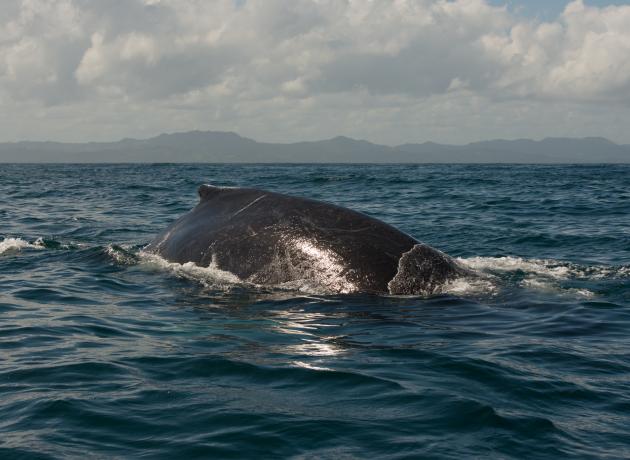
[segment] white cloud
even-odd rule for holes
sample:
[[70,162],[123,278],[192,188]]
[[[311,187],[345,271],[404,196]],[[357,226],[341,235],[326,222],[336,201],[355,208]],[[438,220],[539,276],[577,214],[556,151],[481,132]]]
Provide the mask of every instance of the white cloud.
[[630,102],[630,38],[630,6],[609,7],[602,9],[588,7],[581,1],[574,1],[568,5],[557,22],[540,24],[530,23],[516,23],[511,27],[509,35],[487,35],[483,38],[485,47],[488,53],[496,56],[502,67],[501,77],[491,89],[508,95],[557,98],[601,102],[623,99]]
[[217,0],[105,1],[65,0],[5,0],[0,16],[0,124],[6,128],[1,138],[109,139],[127,136],[148,136],[164,131],[195,129],[229,129],[261,139],[288,140],[344,134],[388,143],[428,140],[458,142],[493,137],[541,137],[547,135],[605,135],[617,141],[630,142],[625,124],[630,108],[630,6],[590,7],[578,0],[569,3],[562,14],[550,23],[512,15],[505,7],[493,6],[483,0]]

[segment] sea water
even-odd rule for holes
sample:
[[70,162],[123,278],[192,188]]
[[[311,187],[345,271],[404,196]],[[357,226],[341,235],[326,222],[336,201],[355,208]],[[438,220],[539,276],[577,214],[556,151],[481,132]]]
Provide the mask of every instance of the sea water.
[[[630,166],[386,165],[13,165],[0,165],[0,458],[500,458],[630,458]],[[260,188],[332,202],[374,216],[455,257],[463,265],[483,275],[478,282],[452,282],[443,294],[427,298],[310,292],[307,285],[284,289],[246,285],[229,273],[210,268],[173,264],[141,252],[154,235],[197,203],[196,188],[203,183]]]

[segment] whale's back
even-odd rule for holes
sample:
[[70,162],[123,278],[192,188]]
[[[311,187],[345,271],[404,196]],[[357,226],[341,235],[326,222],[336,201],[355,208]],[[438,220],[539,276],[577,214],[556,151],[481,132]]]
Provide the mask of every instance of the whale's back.
[[[260,284],[306,283],[334,292],[392,292],[388,285],[398,275],[400,258],[420,243],[410,236],[383,222],[364,214],[325,202],[256,189],[219,187],[204,185],[199,188],[200,201],[196,207],[176,221],[150,243],[145,250],[157,253],[169,261],[181,263],[193,262],[201,266],[214,264],[217,268],[231,272],[243,280]],[[442,254],[427,246],[422,257],[430,257],[430,250]],[[407,289],[409,282],[392,284]]]

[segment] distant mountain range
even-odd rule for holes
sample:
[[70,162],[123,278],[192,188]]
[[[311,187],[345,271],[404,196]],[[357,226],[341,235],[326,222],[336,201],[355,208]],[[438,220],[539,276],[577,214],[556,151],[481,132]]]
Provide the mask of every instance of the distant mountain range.
[[193,131],[184,133],[164,134],[145,140],[125,139],[117,142],[87,143],[29,142],[0,143],[0,162],[8,163],[41,162],[78,163],[163,162],[254,163],[545,163],[630,163],[630,145],[618,145],[606,139],[597,137],[579,138],[549,138],[539,141],[525,139],[513,140],[495,140],[471,143],[466,145],[447,145],[428,142],[420,144],[405,144],[393,147],[342,137],[319,141],[282,144],[257,142],[230,132]]

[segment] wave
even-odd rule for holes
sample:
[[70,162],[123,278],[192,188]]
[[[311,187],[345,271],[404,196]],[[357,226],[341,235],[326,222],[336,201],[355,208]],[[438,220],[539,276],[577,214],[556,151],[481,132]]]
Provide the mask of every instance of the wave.
[[486,275],[500,277],[519,276],[518,285],[531,290],[562,293],[588,298],[594,297],[595,293],[585,288],[563,287],[563,282],[574,281],[596,281],[610,279],[620,279],[630,277],[630,266],[583,265],[550,259],[526,259],[519,257],[503,256],[501,257],[481,257],[457,258],[457,262],[467,268]]
[[0,243],[0,254],[8,253],[13,252],[18,252],[25,248],[38,249],[45,249],[45,244],[42,238],[37,239],[31,243],[21,238],[5,237]]
[[[158,255],[140,250],[135,255],[130,246],[126,247],[111,245],[107,248],[108,255],[116,262],[124,265],[137,263],[151,270],[168,272],[179,278],[187,279],[199,283],[208,288],[219,289],[227,289],[238,286],[256,289],[257,290],[266,288],[263,286],[243,280],[231,272],[220,269],[214,261],[209,267],[201,267],[192,262],[182,264],[170,262]],[[457,295],[470,295],[491,294],[497,292],[497,287],[493,280],[486,278],[479,278],[467,277],[454,280],[443,287],[441,293]],[[327,295],[339,294],[312,280],[304,279],[300,279],[266,287],[278,291],[291,292],[298,292],[302,294]]]
[[[630,266],[582,265],[550,259],[528,259],[514,256],[488,257],[474,256],[476,257],[454,259],[462,266],[480,275],[455,279],[443,286],[439,293],[461,296],[496,295],[507,287],[516,285],[522,289],[588,298],[595,296],[594,292],[580,286],[564,286],[568,283],[579,281],[595,281],[630,277]],[[188,279],[211,289],[228,290],[238,286],[256,290],[265,289],[288,292],[296,292],[320,295],[339,294],[331,291],[311,280],[297,280],[272,286],[262,286],[240,279],[237,275],[219,268],[214,261],[209,267],[201,267],[192,262],[181,264],[168,261],[158,255],[140,250],[131,245],[123,245],[109,244],[104,251],[117,265],[140,265],[146,269],[167,272],[179,278]]]
[[498,293],[499,287],[496,281],[489,277],[461,277],[448,282],[441,290],[441,294],[448,294],[461,296],[482,295],[494,295]]
[[534,274],[557,280],[578,279],[600,280],[601,279],[630,277],[630,266],[584,265],[550,259],[526,259],[519,257],[504,256],[500,257],[482,257],[456,258],[457,262],[468,268],[478,271],[494,273],[522,272],[528,274]]
[[76,243],[70,242],[66,243],[51,239],[39,237],[30,242],[26,239],[19,237],[5,237],[0,243],[0,255],[4,253],[14,253],[19,252],[23,249],[50,250],[63,250],[82,249],[89,248],[89,245],[82,243]]
[[122,245],[110,244],[105,247],[104,251],[106,255],[112,259],[116,264],[123,265],[134,265],[138,263],[139,259],[138,255],[133,251],[133,246],[124,244]]
[[214,262],[209,267],[202,267],[197,265],[193,262],[189,262],[182,264],[171,262],[155,254],[149,253],[141,250],[137,254],[138,262],[146,268],[169,272],[178,277],[194,280],[209,288],[224,288],[236,285],[241,285],[245,283],[237,276],[230,272],[219,269]]

